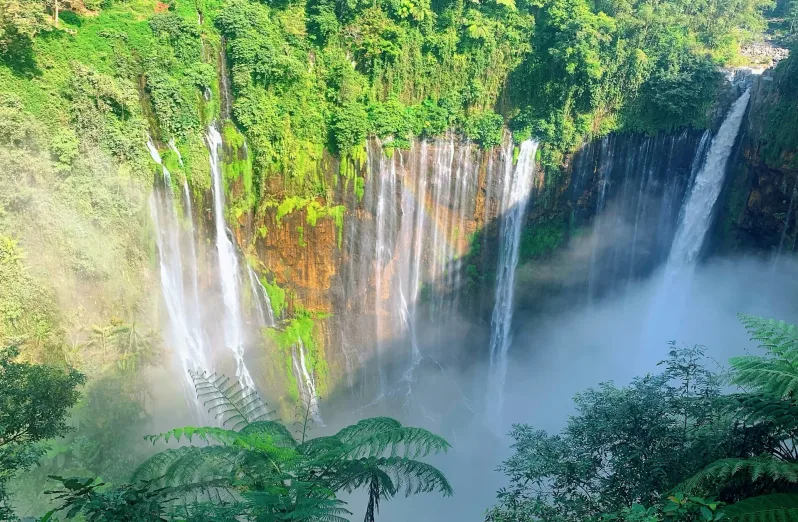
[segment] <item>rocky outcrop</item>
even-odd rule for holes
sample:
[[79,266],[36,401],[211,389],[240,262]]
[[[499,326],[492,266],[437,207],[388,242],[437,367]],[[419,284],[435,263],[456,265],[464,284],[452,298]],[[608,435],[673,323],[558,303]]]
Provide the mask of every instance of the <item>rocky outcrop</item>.
[[[771,256],[786,254],[795,250],[798,231],[795,215],[798,187],[798,164],[797,160],[798,144],[783,139],[784,133],[790,131],[789,118],[794,116],[787,91],[794,88],[786,74],[788,62],[776,70],[768,70],[754,82],[750,108],[735,160],[731,165],[727,183],[721,198],[721,205],[715,228],[713,254],[722,255],[749,253]],[[779,130],[780,125],[789,128]]]

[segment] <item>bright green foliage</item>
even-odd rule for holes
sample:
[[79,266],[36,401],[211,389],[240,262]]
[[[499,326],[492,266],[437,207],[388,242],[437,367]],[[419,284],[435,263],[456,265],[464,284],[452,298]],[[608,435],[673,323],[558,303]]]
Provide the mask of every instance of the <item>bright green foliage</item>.
[[754,340],[760,343],[759,347],[766,351],[767,356],[749,356],[732,358],[733,373],[732,382],[752,391],[757,391],[767,396],[786,399],[794,396],[798,386],[798,333],[795,326],[784,322],[748,316],[741,316],[741,320]]
[[263,276],[260,281],[266,292],[269,298],[274,315],[277,319],[281,318],[286,310],[287,305],[286,296],[286,291],[275,283],[269,283]]
[[43,365],[37,365],[16,361],[20,351],[14,346],[0,350],[0,517],[4,520],[15,519],[8,504],[7,482],[19,472],[34,467],[48,448],[39,442],[66,434],[69,430],[66,421],[68,410],[75,405],[79,397],[78,387],[85,382],[85,377],[74,369]]
[[318,379],[317,390],[323,392],[326,386],[326,378],[328,367],[322,348],[314,335],[314,331],[319,314],[314,314],[297,306],[294,311],[294,316],[275,329],[269,329],[268,333],[282,353],[284,370],[289,384],[288,393],[295,399],[299,399],[299,389],[293,370],[293,356],[292,352],[296,347],[301,342],[305,350],[305,361],[308,371]]
[[484,147],[488,148],[498,146],[502,141],[502,137],[504,120],[501,115],[491,112],[484,112],[482,113],[475,113],[469,116],[465,123],[464,132],[467,137],[479,143]]
[[[429,492],[452,493],[450,484],[439,470],[417,459],[449,449],[445,440],[423,429],[405,427],[395,420],[387,418],[365,419],[330,436],[307,439],[307,425],[298,440],[280,423],[264,419],[265,406],[254,391],[220,378],[211,380],[200,378],[197,382],[214,397],[210,412],[220,414],[233,428],[184,428],[156,436],[152,440],[198,436],[212,445],[185,446],[156,454],[142,465],[136,473],[136,480],[152,480],[164,487],[180,487],[190,496],[192,490],[220,492],[208,497],[211,502],[237,498],[238,514],[262,520],[343,520],[342,515],[349,514],[335,494],[365,488],[368,492],[366,522],[373,522],[381,501],[391,499],[402,490],[408,495]],[[240,497],[231,497],[228,492],[234,488]],[[197,388],[202,396],[209,395]]]

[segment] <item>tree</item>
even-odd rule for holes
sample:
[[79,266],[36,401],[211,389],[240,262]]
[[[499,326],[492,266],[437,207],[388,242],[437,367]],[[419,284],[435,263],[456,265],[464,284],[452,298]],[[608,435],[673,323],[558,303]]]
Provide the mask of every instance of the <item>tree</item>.
[[[141,465],[132,478],[135,485],[126,485],[116,494],[138,499],[127,508],[137,514],[145,502],[149,513],[162,513],[151,504],[155,499],[178,495],[186,502],[199,499],[220,509],[233,508],[234,515],[256,521],[343,521],[348,512],[335,494],[364,488],[369,492],[365,522],[374,522],[381,502],[403,492],[407,495],[436,491],[446,495],[453,494],[449,483],[439,470],[417,459],[429,454],[447,450],[449,446],[445,440],[423,429],[407,427],[390,418],[365,419],[330,436],[306,439],[307,430],[303,429],[298,440],[282,423],[269,419],[270,413],[256,392],[225,376],[193,374],[199,399],[220,422],[222,427],[186,427],[149,437],[154,442],[186,439],[192,444],[197,437],[208,444],[200,446],[189,445],[157,453]],[[90,517],[105,501],[97,498],[102,492],[91,482],[64,482],[66,489],[58,492],[64,503],[57,509],[67,511],[68,518],[80,514]],[[98,521],[112,519],[89,518]]]
[[510,477],[511,487],[499,492],[499,504],[488,515],[489,521],[564,520],[585,520],[606,513],[618,513],[637,505],[648,506],[660,504],[680,481],[712,461],[726,457],[750,457],[772,448],[771,429],[738,422],[727,413],[729,404],[735,404],[736,398],[720,395],[720,378],[704,366],[703,347],[681,348],[673,347],[668,359],[660,363],[666,368],[662,374],[636,378],[628,387],[620,388],[611,383],[603,383],[596,389],[590,389],[576,396],[577,414],[570,418],[565,429],[559,435],[551,435],[526,425],[516,425],[513,430],[515,454],[500,467]]
[[47,27],[47,19],[44,2],[40,0],[0,0],[0,58],[20,40],[28,42],[38,33]]
[[795,399],[798,388],[798,333],[794,324],[742,315],[741,319],[752,338],[760,343],[765,355],[749,355],[731,359],[731,382],[741,387],[745,392],[735,395],[734,415],[741,422],[766,429],[773,442],[760,453],[744,458],[724,458],[711,463],[679,485],[682,491],[714,494],[723,500],[735,503],[726,510],[735,520],[764,520],[763,516],[776,517],[767,519],[793,520],[798,514],[798,450],[795,443],[798,436],[798,404]]
[[85,382],[85,377],[74,369],[18,362],[19,350],[12,346],[0,351],[0,518],[7,517],[13,519],[5,486],[8,480],[19,472],[33,467],[46,450],[46,446],[39,442],[65,434],[69,429],[65,422],[68,410],[75,405],[80,395],[77,387]]

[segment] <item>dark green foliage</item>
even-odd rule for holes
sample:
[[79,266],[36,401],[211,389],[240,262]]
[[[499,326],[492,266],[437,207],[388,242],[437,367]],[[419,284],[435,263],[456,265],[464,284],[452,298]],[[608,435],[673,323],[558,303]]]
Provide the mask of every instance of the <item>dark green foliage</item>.
[[625,123],[629,130],[658,131],[669,132],[682,127],[700,128],[706,124],[707,116],[717,93],[723,81],[723,77],[712,61],[705,57],[696,57],[688,55],[684,58],[684,62],[671,69],[656,70],[652,75],[641,87],[639,96],[626,113]]
[[627,388],[617,388],[609,382],[575,396],[577,413],[559,435],[551,435],[524,425],[514,426],[515,454],[501,467],[508,475],[513,486],[499,493],[500,504],[489,515],[490,520],[582,520],[604,513],[616,513],[635,504],[646,506],[654,505],[683,479],[717,458],[728,457],[750,457],[772,448],[769,436],[758,436],[758,430],[737,423],[725,413],[727,401],[720,393],[720,380],[703,366],[705,361],[702,347],[674,348],[664,364],[664,373],[635,379]]
[[555,221],[531,225],[524,228],[522,232],[521,242],[519,248],[519,260],[530,260],[544,257],[558,248],[563,242],[565,238],[565,226],[561,223]]
[[722,511],[729,522],[798,522],[798,494],[790,493],[788,494],[781,494],[765,495],[741,501],[726,508]]
[[65,434],[70,430],[65,421],[68,411],[79,399],[78,386],[84,383],[84,376],[75,370],[45,365],[36,365],[17,361],[19,350],[14,346],[0,350],[0,518],[13,517],[8,504],[7,481],[19,472],[34,467],[46,450],[46,446],[38,443]]
[[53,501],[62,502],[60,506],[50,511],[42,518],[42,522],[47,522],[62,509],[67,520],[80,516],[88,522],[165,522],[163,505],[170,500],[167,496],[164,488],[151,488],[149,481],[135,485],[127,484],[111,489],[102,489],[103,483],[94,479],[80,479],[51,476],[50,478],[62,484],[62,489],[44,492],[53,496]]

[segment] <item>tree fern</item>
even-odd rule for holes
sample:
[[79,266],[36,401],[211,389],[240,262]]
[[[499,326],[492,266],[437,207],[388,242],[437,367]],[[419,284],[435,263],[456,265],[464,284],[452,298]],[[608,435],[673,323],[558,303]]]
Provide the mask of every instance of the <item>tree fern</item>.
[[753,497],[723,508],[722,512],[730,522],[798,522],[798,494],[792,493],[783,493]]
[[733,358],[731,362],[733,369],[732,382],[745,388],[752,388],[763,393],[777,397],[793,397],[798,387],[798,334],[794,325],[779,321],[741,315],[740,319],[753,339],[759,342],[759,346],[767,352],[768,356],[746,356]]
[[272,412],[267,409],[265,403],[261,400],[257,391],[243,385],[237,380],[232,380],[225,376],[215,374],[209,375],[199,372],[191,373],[196,388],[198,399],[202,400],[209,413],[222,421],[222,426],[228,426],[233,430],[238,430],[254,422],[267,420]]
[[414,459],[447,450],[450,446],[444,439],[423,429],[402,426],[397,420],[383,417],[363,420],[332,435],[298,442],[285,426],[278,422],[266,419],[270,413],[255,392],[222,376],[193,374],[199,397],[213,414],[222,421],[222,427],[186,427],[147,437],[154,443],[186,440],[191,443],[198,439],[208,444],[202,447],[186,446],[158,453],[142,464],[133,479],[153,481],[164,487],[181,487],[183,492],[204,496],[201,501],[215,500],[208,492],[223,490],[229,494],[222,501],[235,497],[245,500],[248,511],[259,521],[300,521],[342,522],[348,513],[336,496],[337,492],[367,488],[369,495],[366,520],[370,522],[377,513],[380,501],[392,498],[401,491],[408,495],[431,492],[452,495],[452,488],[439,469]]
[[347,446],[346,455],[352,458],[381,455],[387,452],[394,456],[401,453],[404,457],[415,458],[426,456],[432,453],[444,452],[448,450],[450,446],[444,439],[424,429],[403,426],[396,420],[383,417],[378,418],[365,419],[352,426],[343,429],[336,436],[343,444]]
[[726,482],[732,478],[740,477],[745,478],[752,482],[765,478],[792,483],[798,483],[798,463],[788,462],[768,457],[746,459],[732,458],[719,460],[711,464],[679,485],[676,490],[690,493],[703,488],[711,489],[713,485]]

